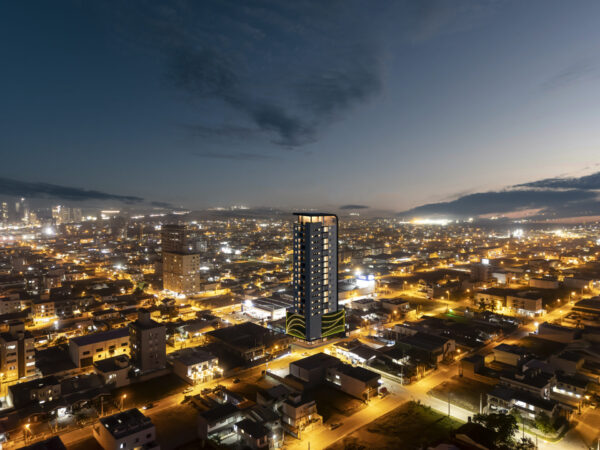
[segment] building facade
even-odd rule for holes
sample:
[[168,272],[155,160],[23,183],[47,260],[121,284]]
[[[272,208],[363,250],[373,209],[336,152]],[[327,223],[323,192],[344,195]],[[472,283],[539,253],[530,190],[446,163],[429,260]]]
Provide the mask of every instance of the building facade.
[[297,220],[294,224],[294,238],[293,247],[294,251],[293,282],[294,299],[293,312],[287,314],[286,321],[286,330],[288,334],[306,340],[311,341],[335,334],[345,332],[345,315],[344,310],[338,310],[338,285],[337,281],[338,255],[338,219],[336,215],[316,213],[295,213]]
[[16,321],[9,324],[9,331],[0,334],[0,371],[2,374],[1,381],[3,385],[15,383],[20,379],[36,375],[35,360],[34,336],[28,331],[26,331],[23,322]]
[[161,235],[161,242],[163,257],[163,288],[167,290],[186,295],[200,291],[200,252],[203,247],[203,241],[200,240],[196,233],[190,230],[185,225],[170,224],[163,227]]
[[133,365],[142,372],[162,369],[166,367],[166,327],[163,325],[151,319],[151,315],[149,311],[141,309],[137,320],[129,325],[131,360]]

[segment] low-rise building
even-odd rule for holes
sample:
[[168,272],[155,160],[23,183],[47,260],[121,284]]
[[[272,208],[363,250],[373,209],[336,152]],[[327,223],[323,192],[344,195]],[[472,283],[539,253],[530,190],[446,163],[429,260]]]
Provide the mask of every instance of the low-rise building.
[[130,346],[129,331],[125,328],[118,329],[95,333],[79,337],[73,338],[69,341],[69,352],[72,362],[78,367],[86,367],[90,366],[96,361],[124,354],[129,354]]
[[528,351],[524,348],[517,345],[512,345],[503,343],[498,345],[493,349],[494,357],[495,361],[516,367],[520,366],[526,359],[529,355]]
[[289,397],[282,405],[282,422],[287,432],[297,437],[300,437],[301,432],[310,430],[316,426],[322,424],[323,418],[317,412],[316,402],[312,399],[304,398],[301,395],[297,394]]
[[326,372],[326,380],[338,387],[341,391],[346,393],[365,402],[378,395],[381,376],[374,372],[367,369],[342,363],[334,367],[328,368]]
[[173,372],[185,381],[191,384],[195,384],[199,382],[205,382],[221,376],[223,371],[219,366],[217,357],[199,347],[195,347],[181,350],[174,352],[169,355],[173,368]]
[[113,386],[115,389],[129,384],[129,377],[128,375],[131,368],[129,359],[127,355],[123,354],[123,355],[116,356],[94,362],[93,364],[95,372],[102,378],[105,384]]
[[233,432],[233,426],[244,418],[242,413],[238,407],[230,403],[226,403],[198,413],[198,434],[201,440],[213,439],[221,435],[225,436]]
[[324,382],[327,370],[340,364],[340,360],[333,356],[328,355],[324,353],[318,353],[290,363],[289,368],[289,374],[300,380],[308,387],[315,386]]
[[160,450],[160,447],[156,441],[156,430],[150,418],[141,413],[136,407],[107,417],[101,418],[97,424],[93,426],[93,436],[101,447],[105,450],[140,449],[149,450]]
[[565,343],[571,343],[581,338],[583,330],[575,328],[567,327],[547,322],[544,323],[540,324],[537,331],[538,337],[556,342]]

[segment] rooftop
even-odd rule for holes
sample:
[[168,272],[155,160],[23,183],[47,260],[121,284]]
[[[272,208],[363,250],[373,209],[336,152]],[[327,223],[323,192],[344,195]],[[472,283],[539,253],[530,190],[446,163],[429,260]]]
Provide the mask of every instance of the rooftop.
[[339,359],[321,352],[304,358],[291,363],[289,365],[294,365],[302,369],[306,370],[310,370],[321,367],[326,366],[330,366],[337,363],[341,363]]
[[83,336],[73,338],[69,341],[79,346],[83,346],[101,342],[116,339],[123,338],[129,336],[129,331],[126,327],[113,330],[99,332]]
[[147,429],[149,429],[154,427],[150,418],[141,413],[136,407],[104,418],[100,418],[100,422],[116,440],[122,437]]

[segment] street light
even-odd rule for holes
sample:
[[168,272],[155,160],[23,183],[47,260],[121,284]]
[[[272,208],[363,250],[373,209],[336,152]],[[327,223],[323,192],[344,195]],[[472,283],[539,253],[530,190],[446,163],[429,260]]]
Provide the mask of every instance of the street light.
[[124,401],[127,397],[127,394],[123,394],[121,398],[121,410],[125,409],[124,408]]

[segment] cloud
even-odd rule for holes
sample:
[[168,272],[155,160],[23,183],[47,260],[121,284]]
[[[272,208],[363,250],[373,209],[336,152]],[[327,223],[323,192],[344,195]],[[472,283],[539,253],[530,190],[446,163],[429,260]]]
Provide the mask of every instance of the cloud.
[[46,198],[51,197],[74,201],[86,201],[90,200],[111,201],[117,201],[130,204],[135,203],[142,203],[144,199],[134,196],[119,195],[106,193],[100,191],[77,188],[45,183],[19,181],[7,178],[0,178],[0,195],[35,198]]
[[573,63],[554,75],[543,82],[541,86],[542,90],[550,90],[560,88],[579,81],[593,77],[598,77],[600,74],[600,62],[592,59],[582,59]]
[[338,208],[341,210],[351,210],[364,209],[368,209],[369,207],[370,206],[355,204],[350,204],[346,205],[343,205]]
[[[308,1],[274,2],[270,0],[250,0],[242,3],[209,0],[202,2],[180,0],[175,7],[149,1],[143,8],[119,3],[114,5],[122,36],[128,43],[143,47],[144,51],[156,53],[164,63],[164,79],[199,111],[198,127],[204,130],[195,136],[240,138],[240,130],[282,147],[299,147],[315,142],[326,128],[378,94],[383,89],[384,56],[391,41],[385,34],[410,29],[414,33],[421,33],[422,20],[442,8],[448,10],[444,2],[434,2],[424,11],[410,7],[411,2],[381,2],[376,9],[367,2],[357,0],[317,2]],[[464,8],[454,5],[459,15]],[[436,30],[428,29],[427,35],[435,34]]]
[[193,154],[201,158],[212,159],[234,160],[249,161],[253,161],[274,160],[278,159],[276,156],[264,154],[243,152],[231,153],[215,152],[207,151],[205,152],[194,152]]
[[439,215],[464,217],[496,214],[501,215],[536,212],[536,217],[570,217],[595,215],[600,214],[600,172],[580,177],[550,178],[512,186],[504,190],[468,194],[451,201],[426,204],[401,213],[399,215],[412,217],[428,215]]
[[563,177],[549,178],[518,185],[515,187],[538,188],[567,189],[599,190],[600,190],[600,172],[580,177]]

